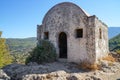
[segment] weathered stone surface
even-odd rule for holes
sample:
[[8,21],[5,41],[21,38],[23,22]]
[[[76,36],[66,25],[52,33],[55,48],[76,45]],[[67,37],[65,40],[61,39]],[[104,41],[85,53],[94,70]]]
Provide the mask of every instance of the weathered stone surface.
[[120,54],[119,54],[115,52],[110,52],[110,56],[111,55],[115,58],[116,58],[117,61],[120,62]]
[[120,63],[116,62],[112,62],[103,60],[101,62],[101,70],[104,72],[109,73],[113,73],[117,72],[120,68],[119,65],[120,67]]
[[[31,74],[41,74],[39,75],[47,73],[52,73],[49,75],[53,76],[51,75],[62,76],[65,74],[67,73],[65,72],[76,72],[81,71],[73,66],[77,66],[75,64],[69,63],[61,63],[59,62],[60,63],[56,62],[53,63],[49,63],[41,65],[38,65],[35,63],[32,64],[32,63],[28,65],[13,64],[7,66],[2,69],[6,72],[7,75],[11,77],[11,79],[21,79],[22,77],[23,76]],[[53,72],[56,71],[58,72]],[[29,77],[31,77],[30,75]],[[34,65],[35,64],[37,65]],[[33,79],[33,76],[32,77]]]
[[67,78],[67,80],[82,80],[83,78],[80,74],[74,73],[70,74]]
[[21,80],[39,80],[37,79],[42,80],[66,80],[66,76],[69,75],[64,71],[54,71],[56,72],[52,72],[47,74],[32,74],[28,75],[30,74],[23,76],[23,79]]
[[[68,2],[64,2],[56,5],[49,10],[45,16],[41,25],[37,25],[37,32],[38,46],[40,42],[40,39],[44,39],[45,35],[44,32],[48,32],[49,39],[48,40],[53,43],[56,49],[59,58],[60,56],[60,54],[64,54],[67,53],[67,58],[66,58],[68,62],[77,62],[75,63],[85,62],[83,61],[90,63],[98,63],[98,59],[103,57],[107,55],[109,51],[108,50],[108,29],[106,25],[100,21],[97,17],[93,15],[93,16],[88,15],[87,13],[78,6],[72,3]],[[60,34],[61,33],[63,32],[67,37],[67,45],[66,50],[68,50],[64,53],[60,53],[61,48],[60,47],[61,42],[60,44],[59,40]],[[81,29],[83,30],[82,34],[83,34],[81,38],[76,38],[76,31],[77,29]]]
[[[9,65],[5,67],[1,70],[0,71],[0,79],[5,80],[10,80],[8,79],[14,80],[107,80],[110,75],[111,77],[115,74],[116,76],[116,74],[119,76],[116,78],[108,79],[111,80],[117,80],[115,79],[119,78],[120,64],[118,62],[114,62],[113,65],[109,66],[111,65],[104,66],[100,68],[102,69],[99,71],[100,70],[94,71],[89,71],[83,70],[76,68],[78,66],[72,63],[67,63],[55,62],[53,63],[48,63],[40,65],[32,65],[32,62],[31,65],[27,65],[13,64]],[[116,73],[117,71],[118,73]],[[104,78],[105,76],[105,79]]]
[[0,69],[0,80],[10,80],[10,78],[4,71]]

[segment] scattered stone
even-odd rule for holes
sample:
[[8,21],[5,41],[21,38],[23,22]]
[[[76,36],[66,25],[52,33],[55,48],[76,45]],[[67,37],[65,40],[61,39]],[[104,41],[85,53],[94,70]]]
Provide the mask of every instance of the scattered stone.
[[109,65],[108,66],[108,61],[105,60],[101,60],[101,65],[103,68],[107,68]]
[[91,79],[96,80],[104,80],[96,76],[91,76]]
[[66,76],[67,73],[65,71],[61,70],[61,71],[52,72],[49,74],[47,75],[55,76],[59,77]]
[[10,78],[1,68],[0,71],[0,80],[10,80]]
[[82,80],[83,79],[82,76],[76,73],[71,73],[73,74],[69,74],[71,75],[66,78],[69,80]]

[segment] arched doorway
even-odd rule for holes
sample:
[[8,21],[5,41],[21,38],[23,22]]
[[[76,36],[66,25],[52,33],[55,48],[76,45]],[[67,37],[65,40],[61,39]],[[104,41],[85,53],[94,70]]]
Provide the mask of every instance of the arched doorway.
[[59,58],[67,58],[67,37],[66,33],[62,32],[59,34]]

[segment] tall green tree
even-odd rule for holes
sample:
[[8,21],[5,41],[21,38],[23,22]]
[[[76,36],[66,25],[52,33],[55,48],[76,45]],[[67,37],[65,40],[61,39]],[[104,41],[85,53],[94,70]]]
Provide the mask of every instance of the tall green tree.
[[12,63],[12,57],[9,53],[7,45],[5,43],[5,38],[1,38],[2,32],[0,30],[0,68],[2,68],[2,67],[11,63]]

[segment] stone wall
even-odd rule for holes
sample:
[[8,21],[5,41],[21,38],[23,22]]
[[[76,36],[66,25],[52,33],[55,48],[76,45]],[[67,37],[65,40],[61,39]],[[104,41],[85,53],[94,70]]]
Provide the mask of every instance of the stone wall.
[[89,17],[88,18],[88,22],[87,31],[87,35],[86,40],[87,38],[87,45],[86,43],[87,48],[87,52],[88,56],[87,54],[88,60],[87,61],[92,64],[94,63],[96,58],[95,45],[95,23],[94,25],[95,20],[95,16],[91,16]]
[[[108,29],[107,25],[106,25],[102,22],[99,20],[98,19],[96,16],[95,21],[95,46],[96,56],[96,60],[97,60],[108,55],[109,51],[108,44]],[[101,33],[100,31],[101,28]],[[101,39],[100,37],[101,34]]]
[[[108,40],[107,27],[102,23],[94,16],[88,16],[81,8],[76,5],[72,3],[64,2],[66,3],[62,3],[58,4],[51,8],[45,16],[43,20],[42,25],[38,25],[37,29],[37,33],[38,45],[40,40],[40,39],[44,39],[44,32],[48,32],[49,34],[49,41],[51,41],[54,45],[56,49],[58,55],[59,57],[59,39],[58,41],[59,35],[62,31],[63,32],[67,35],[67,58],[68,62],[74,62],[78,63],[83,62],[85,61],[89,63],[93,63],[97,61],[97,59],[107,54],[108,50]],[[83,29],[83,37],[81,38],[76,38],[76,29]],[[102,39],[99,39],[99,31],[100,27],[102,31]]]

